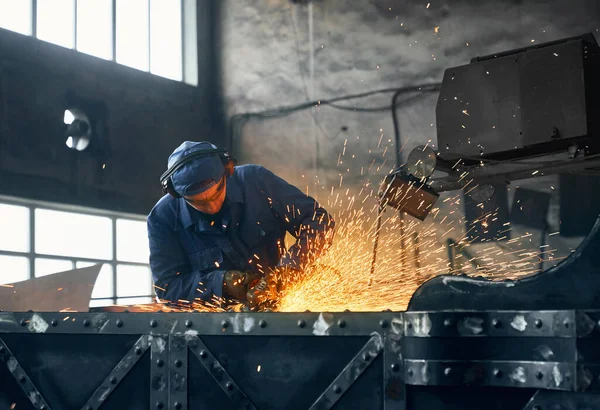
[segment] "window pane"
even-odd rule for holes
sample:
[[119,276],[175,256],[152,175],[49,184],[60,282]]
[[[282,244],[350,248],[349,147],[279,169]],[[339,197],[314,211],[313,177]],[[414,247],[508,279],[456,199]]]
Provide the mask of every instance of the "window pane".
[[17,282],[29,279],[29,260],[25,257],[20,257],[0,255],[0,284],[4,284]]
[[0,0],[0,27],[26,35],[31,35],[31,17],[32,15],[31,0]]
[[72,262],[68,260],[39,258],[35,259],[34,269],[35,277],[40,277],[45,276],[56,273],[72,270],[73,266]]
[[149,259],[149,247],[146,222],[130,220],[118,219],[116,224],[117,226],[117,259],[120,261],[148,263]]
[[90,215],[41,209],[35,209],[35,252],[53,255],[81,257],[99,259],[112,259],[112,222],[110,218]]
[[72,48],[74,44],[75,13],[73,0],[37,0],[37,38],[65,47]]
[[4,204],[0,204],[0,249],[19,252],[29,252],[29,209],[25,207]]
[[[113,269],[112,265],[105,263],[102,267],[95,283],[91,297],[94,298],[110,298],[114,296],[113,291],[114,276],[113,275]],[[97,263],[89,262],[83,262],[79,261],[75,263],[77,269],[94,265]]]
[[150,63],[151,73],[176,80],[182,80],[182,30],[181,1],[165,0],[150,0]]
[[116,5],[117,20],[116,35],[116,61],[121,64],[126,65],[141,70],[148,71],[149,67],[149,44],[148,15],[148,0],[117,0]]
[[150,297],[136,297],[132,298],[121,298],[117,299],[117,305],[127,305],[144,304],[148,304],[153,302],[153,299]]
[[145,296],[153,294],[152,280],[150,270],[148,267],[121,265],[117,265],[117,296],[121,297],[134,296]]
[[91,300],[89,306],[90,307],[99,307],[110,306],[114,304],[113,300],[111,299],[100,299],[98,300]]
[[112,0],[77,0],[77,50],[94,56],[106,59],[112,59]]

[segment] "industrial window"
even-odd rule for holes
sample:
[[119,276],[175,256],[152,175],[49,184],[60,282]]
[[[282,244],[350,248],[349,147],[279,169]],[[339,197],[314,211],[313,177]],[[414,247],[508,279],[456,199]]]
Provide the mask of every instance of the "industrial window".
[[0,284],[11,283],[73,269],[86,267],[99,263],[103,264],[92,293],[91,307],[118,304],[150,303],[154,296],[153,285],[148,263],[149,253],[145,217],[119,214],[77,207],[35,203],[22,199],[0,198]]
[[157,75],[163,77],[196,85],[195,70],[191,67],[196,64],[196,50],[190,46],[196,44],[196,20],[188,17],[195,15],[195,0],[0,0],[0,27],[26,35],[31,35],[42,40]]

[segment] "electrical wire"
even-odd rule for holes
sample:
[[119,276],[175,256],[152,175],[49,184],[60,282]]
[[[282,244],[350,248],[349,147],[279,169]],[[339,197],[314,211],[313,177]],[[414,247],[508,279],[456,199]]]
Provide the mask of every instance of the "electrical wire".
[[246,123],[252,119],[266,119],[279,118],[304,110],[317,106],[330,106],[334,104],[331,108],[335,108],[336,102],[365,98],[375,95],[393,93],[397,93],[398,95],[414,93],[426,93],[439,91],[441,83],[425,83],[398,88],[385,88],[364,92],[326,99],[309,101],[295,105],[276,108],[262,111],[242,113],[233,115],[230,119],[229,136],[229,146],[234,153],[237,152],[237,144],[243,128]]

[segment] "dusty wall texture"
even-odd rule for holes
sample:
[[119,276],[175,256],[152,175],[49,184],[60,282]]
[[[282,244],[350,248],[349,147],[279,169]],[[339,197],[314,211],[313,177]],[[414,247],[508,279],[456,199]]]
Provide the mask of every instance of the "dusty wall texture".
[[[600,25],[600,3],[596,0],[532,0],[528,1],[422,0],[331,0],[315,1],[312,6],[294,4],[287,0],[227,0],[224,7],[224,78],[225,96],[229,115],[268,109],[374,90],[441,81],[444,68],[465,64],[473,57],[591,32],[597,35]],[[393,127],[390,111],[362,112],[335,109],[322,105],[312,110],[306,110],[278,118],[248,122],[235,140],[240,161],[263,164],[332,206],[336,199],[346,207],[353,193],[362,195],[392,167],[394,162]],[[430,141],[436,143],[435,112],[437,93],[421,96],[407,95],[411,102],[401,106],[398,112],[405,154],[414,146]],[[554,194],[549,220],[551,232],[558,228],[556,179],[548,179],[527,184]],[[347,107],[380,107],[390,105],[390,93],[338,103]],[[448,220],[456,220],[455,237],[460,238],[461,199],[450,199],[441,206]],[[536,231],[517,242],[518,246],[534,251],[539,250]],[[564,256],[577,243],[563,240],[556,235],[549,238],[552,246],[560,248]],[[445,243],[442,226],[436,226],[437,247]],[[369,198],[363,205],[372,222],[373,201]],[[514,227],[513,239],[525,235],[531,230]],[[443,195],[442,199],[454,198],[457,193]],[[416,230],[424,233],[426,224],[421,224]],[[514,183],[509,190],[509,201],[514,190]]]

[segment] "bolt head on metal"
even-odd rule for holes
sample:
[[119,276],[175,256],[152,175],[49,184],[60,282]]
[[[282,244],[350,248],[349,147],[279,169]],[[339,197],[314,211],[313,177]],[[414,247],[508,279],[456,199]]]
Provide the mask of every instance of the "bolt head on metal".
[[158,401],[156,404],[156,408],[159,409],[165,408],[164,407],[164,406],[163,402]]
[[534,323],[535,327],[537,328],[541,328],[543,324],[542,320],[540,319],[536,319]]
[[297,325],[298,327],[303,328],[306,326],[306,322],[305,321],[301,319],[302,320],[298,320]]
[[0,353],[3,353],[5,351],[5,347],[4,346],[0,346]]
[[25,319],[21,319],[20,324],[22,326],[26,326],[27,322]]
[[334,385],[333,388],[333,392],[337,394],[340,394],[342,390],[342,388],[338,385]]
[[26,381],[26,377],[23,375],[22,374],[19,378],[19,380],[21,383],[25,383]]
[[346,325],[346,321],[344,319],[340,319],[338,322],[338,326],[341,328],[344,328]]
[[259,322],[259,326],[262,328],[265,328],[267,326],[267,322],[266,321],[261,319]]
[[116,326],[118,327],[122,327],[123,325],[123,321],[121,319],[117,319],[116,322]]
[[201,358],[205,358],[209,355],[208,354],[206,350],[201,350],[200,352],[200,356]]
[[502,325],[502,324],[501,320],[494,318],[492,321],[492,326],[497,329],[498,327],[499,329]]
[[178,402],[175,402],[174,404],[174,408],[177,410],[181,409],[182,408],[182,404]]
[[84,327],[89,327],[91,322],[90,323],[89,319],[84,319],[83,323]]
[[566,318],[563,322],[563,324],[565,328],[569,328],[570,324],[570,321],[567,319]]
[[185,322],[185,326],[188,328],[192,327],[193,324],[191,320],[186,320]]
[[397,363],[393,363],[391,366],[392,371],[396,372],[399,371],[400,367]]
[[364,352],[362,356],[364,361],[369,361],[371,358],[370,354],[368,352]]
[[225,320],[224,319],[221,323],[221,324],[223,328],[227,328],[229,326],[229,322]]
[[58,321],[56,319],[52,319],[51,321],[51,325],[54,327],[56,327],[58,325]]
[[452,319],[445,319],[444,322],[444,326],[446,327],[450,327],[454,324],[453,323]]
[[444,369],[444,375],[448,376],[452,373],[452,369],[449,367],[448,367]]
[[413,376],[413,372],[414,373],[412,368],[409,368],[407,371],[407,375],[409,376]]
[[385,328],[387,328],[389,324],[390,323],[386,320],[383,319],[379,321],[379,323],[380,327]]
[[43,404],[42,404],[39,409],[42,410],[46,410],[46,406]]
[[161,359],[157,359],[156,363],[158,367],[162,367],[164,365],[164,361]]
[[542,371],[538,371],[537,373],[536,371],[536,377],[539,381],[540,380],[542,379],[544,375]]
[[177,367],[181,367],[182,365],[182,361],[178,359],[177,358],[174,362],[174,365]]
[[408,321],[407,323],[407,327],[408,329],[412,329],[413,325],[412,326],[412,322]]
[[135,353],[138,355],[142,353],[142,350],[139,346],[135,348]]
[[502,371],[498,369],[494,369],[493,372],[494,377],[499,378],[503,377],[502,376]]
[[112,378],[111,376],[110,383],[114,385],[115,384],[117,383],[117,378],[113,376]]
[[150,322],[150,326],[154,328],[155,327],[156,327],[158,323],[157,322],[155,319],[152,319]]
[[225,386],[228,391],[229,391],[233,390],[234,386],[232,382],[226,382]]

